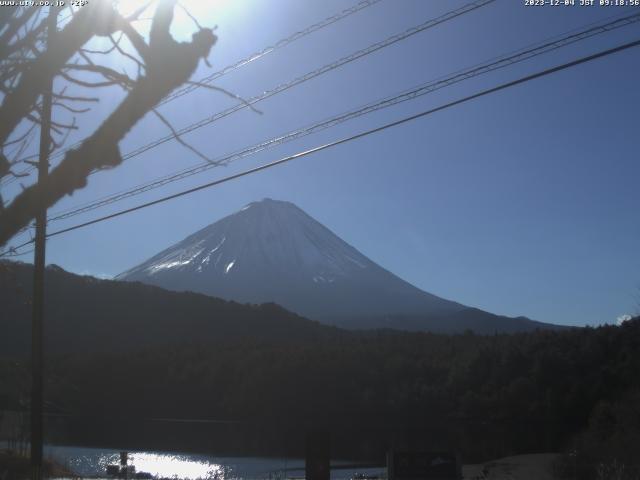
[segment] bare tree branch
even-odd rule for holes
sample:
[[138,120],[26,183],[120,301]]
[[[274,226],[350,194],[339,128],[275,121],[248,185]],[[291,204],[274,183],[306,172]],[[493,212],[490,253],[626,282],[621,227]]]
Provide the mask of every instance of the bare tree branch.
[[111,80],[98,82],[94,82],[83,80],[78,79],[73,77],[67,73],[62,71],[58,74],[69,82],[83,87],[90,88],[95,88],[108,87],[113,86],[118,84],[118,82]]
[[122,39],[124,34],[121,31],[118,40],[114,40],[112,35],[110,38],[111,39],[113,44],[112,47],[106,50],[93,50],[84,48],[79,51],[79,52],[87,54],[106,55],[114,51]]
[[[38,9],[32,8],[27,9],[21,9],[21,13],[17,13],[10,18],[7,23],[7,27],[3,34],[0,35],[0,46],[5,46],[10,44],[10,40],[14,37],[21,27],[26,24],[31,17],[36,13]],[[3,49],[7,47],[0,47],[0,58],[4,58],[5,54]]]
[[65,65],[65,70],[75,70],[99,74],[112,82],[116,82],[128,87],[133,87],[135,84],[135,80],[124,74],[118,72],[106,66],[92,64],[90,65],[75,65],[71,64],[66,66]]
[[14,171],[9,170],[6,174],[15,178],[21,178],[29,176],[29,174],[24,172],[18,173],[12,172]]
[[72,128],[67,129],[65,136],[59,141],[56,141],[52,136],[51,139],[51,144],[49,150],[49,154],[56,150],[57,149],[62,147],[66,142],[72,130],[76,130],[77,128],[76,123],[76,119],[77,118],[73,117],[72,124]]
[[17,41],[0,48],[0,58],[6,57],[33,43],[37,41],[38,37],[42,35],[46,28],[46,22],[42,21],[41,20],[40,24],[22,37],[17,40]]
[[13,144],[14,144],[18,143],[22,141],[32,132],[35,127],[35,125],[31,125],[27,131],[22,135],[12,140],[5,142],[2,146],[2,148],[5,148]]
[[58,94],[54,93],[53,98],[61,100],[73,101],[78,102],[99,102],[99,98],[95,97],[85,97],[71,96],[65,95],[61,93]]
[[28,130],[28,134],[22,141],[18,149],[13,153],[13,157],[10,161],[11,165],[16,165],[20,157],[31,143],[33,138],[34,128]]
[[69,112],[78,114],[85,113],[91,110],[92,109],[88,108],[79,109],[71,107],[63,103],[54,101],[51,106],[63,108],[65,110],[69,111]]
[[118,26],[120,17],[107,0],[98,1],[90,3],[79,11],[71,20],[62,31],[56,33],[46,53],[42,54],[33,46],[34,53],[37,57],[28,69],[23,72],[20,79],[13,92],[5,97],[0,108],[0,143],[4,143],[9,135],[32,108],[45,86],[48,78],[55,74],[89,39],[95,35],[108,35]]
[[198,30],[202,30],[203,28],[198,21],[191,13],[187,8],[182,5],[182,3],[178,2],[179,7],[180,7],[187,16],[191,19]]
[[191,145],[186,142],[182,139],[180,135],[166,118],[154,107],[153,112],[167,127],[168,127],[176,141],[194,153],[199,157],[209,163],[214,163],[211,159]]
[[[149,48],[144,39],[127,20],[122,25],[122,30],[125,35],[145,62],[147,62],[149,53],[148,52]],[[112,42],[117,51],[127,58],[128,58],[136,63],[142,68],[144,68],[144,64],[134,57],[123,50],[120,46],[120,41],[116,42],[113,36],[109,36]]]
[[[45,182],[27,187],[0,214],[0,246],[5,244],[13,235],[30,222],[40,200],[49,207],[65,196],[86,185],[88,175],[95,170],[115,167],[123,161],[118,144],[138,121],[154,108],[165,96],[188,81],[195,71],[201,59],[206,58],[217,39],[211,29],[203,29],[195,33],[190,42],[182,43],[176,42],[169,32],[175,0],[160,1],[156,10],[151,28],[149,44],[134,46],[145,62],[145,74],[137,79],[125,98],[97,130],[76,149],[68,151],[60,163],[53,169]],[[56,68],[48,71],[58,71],[67,64],[72,55],[86,43],[65,37],[67,44],[57,38],[57,50],[49,51],[37,60],[39,68],[43,69],[41,58],[47,58],[55,62]],[[19,84],[24,97],[14,102],[20,110],[21,118],[25,118],[35,101],[31,93],[24,93],[25,78]],[[131,39],[127,31],[128,21],[114,15],[111,22],[98,28],[99,32],[110,34],[109,30],[117,26]],[[15,128],[5,127],[3,122],[0,128],[0,140]],[[89,9],[85,7],[74,18],[69,25],[77,21]],[[0,109],[0,120],[7,114],[5,101]],[[41,84],[30,78],[31,87],[41,88]],[[69,26],[58,35],[68,31]],[[15,123],[14,117],[7,119]],[[81,38],[87,38],[86,32]],[[62,99],[60,94],[55,99]]]

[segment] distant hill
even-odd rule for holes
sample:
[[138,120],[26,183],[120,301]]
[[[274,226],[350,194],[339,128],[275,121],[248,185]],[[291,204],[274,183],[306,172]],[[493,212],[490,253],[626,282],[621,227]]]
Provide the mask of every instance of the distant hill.
[[193,291],[234,301],[255,303],[274,302],[305,317],[350,329],[390,328],[406,330],[453,333],[471,329],[478,333],[531,331],[537,328],[558,328],[553,325],[532,321],[523,317],[511,318],[498,316],[445,299],[419,289],[378,265],[292,203],[267,199],[247,205],[239,211],[204,228],[118,276],[120,280],[138,281],[177,291]]
[[510,317],[493,314],[479,309],[469,307],[462,310],[445,314],[384,315],[360,317],[352,317],[328,319],[326,323],[347,329],[399,329],[416,332],[425,331],[442,334],[457,334],[469,331],[480,334],[486,334],[503,333],[508,334],[528,332],[538,330],[565,330],[573,327],[550,324],[536,321],[523,317]]
[[[76,353],[86,351],[118,351],[169,344],[200,343],[231,340],[236,341],[264,340],[269,342],[311,340],[334,334],[337,330],[300,317],[274,304],[244,305],[199,294],[173,292],[143,284],[99,279],[69,273],[56,266],[49,266],[46,271],[45,326],[46,348],[49,353]],[[0,263],[0,352],[12,355],[24,355],[30,351],[31,297],[33,265],[5,261]]]

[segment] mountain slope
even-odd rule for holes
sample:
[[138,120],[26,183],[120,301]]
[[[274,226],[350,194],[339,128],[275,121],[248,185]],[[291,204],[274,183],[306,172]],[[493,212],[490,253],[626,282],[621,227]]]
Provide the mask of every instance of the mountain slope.
[[383,313],[449,313],[461,310],[463,306],[423,292],[380,267],[291,203],[266,199],[248,205],[241,210],[197,232],[138,266],[116,277],[125,280],[136,280],[174,290],[190,290],[236,301],[255,303],[274,302],[309,318],[325,320],[329,318],[371,315]]
[[[492,315],[422,291],[376,264],[293,204],[288,202],[266,199],[249,204],[239,211],[204,228],[117,277],[122,280],[138,281],[177,291],[193,291],[240,302],[257,303],[274,302],[307,318],[354,328],[380,327],[379,317],[396,318],[385,326],[413,330],[452,331],[450,325],[440,324],[454,317],[465,317],[464,326],[480,332],[494,332],[495,328],[484,328],[481,322],[468,317],[486,318]],[[529,330],[545,324],[533,324],[514,318],[507,331]]]
[[[196,343],[214,345],[255,340],[267,342],[293,342],[312,341],[335,334],[339,331],[302,318],[276,305],[247,306],[199,294],[167,291],[160,288],[141,284],[98,279],[69,273],[56,266],[48,266],[45,275],[45,340],[47,353],[115,352],[159,346]],[[17,262],[0,261],[0,355],[22,356],[30,352],[31,300],[33,265]]]

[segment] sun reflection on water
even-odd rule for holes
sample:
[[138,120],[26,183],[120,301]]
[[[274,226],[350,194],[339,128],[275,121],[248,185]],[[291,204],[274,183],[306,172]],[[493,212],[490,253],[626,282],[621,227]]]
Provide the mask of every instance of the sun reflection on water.
[[185,456],[172,454],[163,454],[143,452],[129,454],[129,464],[135,466],[137,472],[147,472],[157,477],[169,478],[192,479],[224,479],[224,475],[225,471],[222,465],[196,460]]
[[[184,455],[176,453],[150,452],[130,452],[128,458],[128,465],[135,467],[135,473],[147,473],[158,479],[180,479],[189,480],[208,479],[223,480],[237,477],[236,473],[231,465],[217,463],[207,456],[189,455]],[[107,465],[120,465],[120,454],[115,451],[104,451],[88,448],[60,447],[48,447],[46,453],[47,457],[55,459],[80,476],[90,476],[94,478],[106,478]]]
[[[284,480],[304,477],[304,459],[298,458],[232,457],[171,452],[129,451],[128,464],[135,467],[135,473],[148,473],[156,480],[169,479],[176,480],[224,480],[249,479]],[[80,477],[95,479],[117,480],[106,476],[107,466],[120,464],[120,454],[118,450],[85,447],[57,446],[49,445],[45,447],[45,457],[52,459],[65,466],[72,472]],[[330,471],[332,480],[350,480],[358,472],[384,478],[385,476],[380,468],[363,468],[359,469],[343,468]],[[354,461],[336,461],[335,466],[343,462],[350,466]],[[135,480],[135,474],[130,479]]]
[[[148,473],[156,480],[166,479],[183,480],[224,480],[247,479],[265,479],[274,480],[304,475],[304,460],[298,459],[247,457],[224,457],[202,454],[186,454],[170,452],[130,451],[128,457],[128,465],[135,467],[135,473]],[[120,465],[120,453],[116,450],[108,450],[86,447],[57,446],[49,445],[45,448],[45,456],[56,461],[81,477],[89,477],[93,479],[102,479],[117,480],[106,475],[107,465]],[[135,480],[134,474],[129,479]]]

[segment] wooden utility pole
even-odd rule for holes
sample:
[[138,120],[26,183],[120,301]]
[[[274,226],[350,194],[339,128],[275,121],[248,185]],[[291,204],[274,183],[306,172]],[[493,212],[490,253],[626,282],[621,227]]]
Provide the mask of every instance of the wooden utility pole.
[[[41,480],[43,475],[43,372],[44,367],[43,354],[43,325],[45,257],[47,211],[44,195],[49,168],[48,156],[51,145],[51,134],[50,130],[51,122],[52,96],[54,72],[50,72],[42,93],[42,105],[38,168],[38,183],[41,187],[42,194],[40,198],[35,223],[34,277],[33,288],[32,315],[32,359],[31,428],[31,442],[30,446],[31,462],[31,480]],[[51,5],[47,21],[47,49],[51,48],[52,37],[55,33],[58,9]]]
[[307,434],[305,453],[305,476],[306,480],[330,480],[330,434],[326,431],[312,431]]

